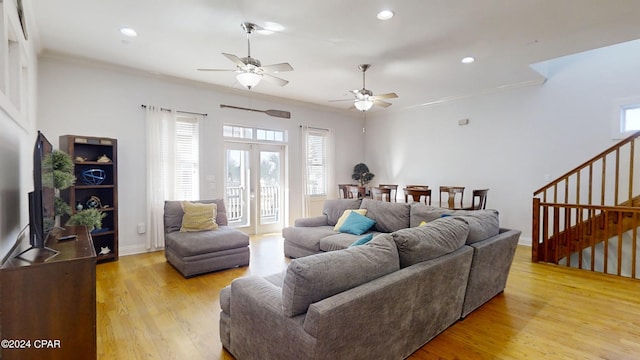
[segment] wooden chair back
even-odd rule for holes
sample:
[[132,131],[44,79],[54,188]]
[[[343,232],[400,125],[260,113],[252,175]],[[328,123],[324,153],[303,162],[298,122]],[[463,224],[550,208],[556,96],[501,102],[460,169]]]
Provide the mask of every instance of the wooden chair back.
[[[463,199],[465,187],[461,186],[440,186],[439,189],[440,193],[439,194],[439,201],[441,207],[456,208],[457,201],[456,200],[456,196],[460,193],[459,202],[459,208],[463,208]],[[443,203],[442,198],[443,193],[447,195],[447,204]]]
[[[389,196],[390,202],[392,199],[395,203],[396,201],[398,185],[396,184],[379,184],[379,186],[378,187],[382,189],[389,189],[390,191]],[[393,196],[391,196],[391,193],[393,193]]]
[[472,198],[471,207],[465,209],[470,210],[477,210],[484,209],[486,208],[486,204],[487,196],[489,189],[474,189],[472,192]]
[[413,188],[404,188],[405,202],[409,203],[409,197],[411,197],[413,202],[422,202],[423,198],[426,205],[431,205],[431,189],[419,188],[415,187]]
[[352,185],[348,185],[346,186],[347,192],[347,198],[354,199],[364,198],[366,195],[366,190],[364,186]]
[[349,198],[348,195],[348,191],[347,187],[350,186],[357,186],[357,184],[338,184],[338,197],[341,198]]
[[391,194],[392,190],[393,189],[384,187],[378,186],[380,187],[373,187],[369,190],[371,190],[371,198],[375,200],[377,200],[391,202]]

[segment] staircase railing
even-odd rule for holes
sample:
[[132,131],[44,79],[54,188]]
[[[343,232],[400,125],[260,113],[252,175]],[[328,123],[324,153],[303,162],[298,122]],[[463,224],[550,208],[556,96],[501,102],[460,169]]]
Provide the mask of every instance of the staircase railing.
[[640,130],[536,191],[533,195],[532,258],[534,262],[542,261],[626,276],[636,277],[636,263],[638,248],[638,226],[640,226],[640,177],[635,173],[640,166]]

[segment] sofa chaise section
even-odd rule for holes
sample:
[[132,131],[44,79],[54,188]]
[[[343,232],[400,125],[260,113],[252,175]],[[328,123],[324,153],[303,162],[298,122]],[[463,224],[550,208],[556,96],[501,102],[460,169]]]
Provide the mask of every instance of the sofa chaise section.
[[176,268],[185,278],[209,272],[241,266],[248,266],[250,257],[249,242],[249,236],[236,229],[228,226],[228,222],[225,205],[222,199],[206,200],[194,201],[194,203],[208,204],[213,203],[217,204],[216,222],[218,226],[215,230],[192,232],[181,232],[180,230],[184,214],[181,201],[165,201],[164,212],[165,246],[165,256],[168,262]]

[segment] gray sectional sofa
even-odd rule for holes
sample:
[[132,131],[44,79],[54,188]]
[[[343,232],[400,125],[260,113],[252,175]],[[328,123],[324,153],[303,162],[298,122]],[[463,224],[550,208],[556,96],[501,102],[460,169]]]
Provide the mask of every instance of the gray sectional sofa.
[[[237,279],[221,291],[220,335],[223,346],[238,359],[404,359],[441,332],[504,290],[520,231],[499,228],[497,212],[492,210],[468,212],[458,212],[416,204],[389,203],[365,199],[361,201],[340,199],[326,201],[323,216],[297,220],[294,227],[284,229],[285,253],[294,258],[284,272],[266,277],[250,276]],[[333,227],[345,209],[367,208],[367,217],[376,220],[373,240],[361,246],[348,246],[360,236],[335,232]]]

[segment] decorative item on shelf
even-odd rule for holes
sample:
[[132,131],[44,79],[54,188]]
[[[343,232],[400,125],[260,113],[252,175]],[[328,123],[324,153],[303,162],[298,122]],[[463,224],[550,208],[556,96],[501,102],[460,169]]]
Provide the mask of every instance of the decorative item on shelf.
[[105,171],[101,169],[92,168],[82,171],[81,175],[81,179],[84,184],[89,185],[99,185],[103,183],[106,177]]
[[76,210],[79,211],[83,210],[84,207],[83,206],[81,202],[77,202],[76,206]]
[[111,249],[107,246],[103,247],[101,247],[101,252],[100,250],[99,255],[105,255],[110,253],[111,251]]
[[81,163],[87,161],[87,158],[82,157],[80,156],[76,156],[75,159],[75,161]]
[[369,171],[369,169],[367,165],[363,163],[359,163],[355,165],[353,170],[352,179],[360,182],[361,186],[363,186],[367,184],[373,179],[375,175]]
[[98,156],[97,162],[102,163],[110,163],[112,162],[110,158],[106,155],[104,154],[99,157]]
[[91,196],[89,200],[87,200],[86,204],[87,208],[92,209],[98,209],[103,208],[101,201],[98,196]]
[[85,209],[74,214],[68,219],[67,225],[82,225],[87,226],[87,228],[90,232],[96,229],[102,229],[102,220],[108,215],[98,209],[90,208],[89,209]]

